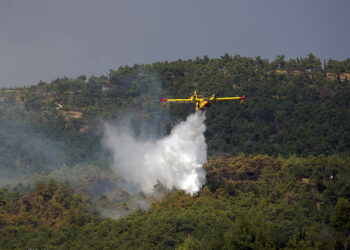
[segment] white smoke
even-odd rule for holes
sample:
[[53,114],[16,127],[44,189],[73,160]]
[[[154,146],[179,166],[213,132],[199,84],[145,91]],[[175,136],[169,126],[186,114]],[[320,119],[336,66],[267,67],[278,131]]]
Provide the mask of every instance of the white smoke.
[[205,140],[204,133],[206,128],[204,123],[205,117],[205,112],[199,111],[194,114],[189,115],[186,120],[175,126],[169,135],[163,138],[157,140],[143,139],[136,137],[130,129],[105,123],[105,135],[104,142],[113,154],[114,162],[112,169],[117,176],[121,176],[127,183],[146,193],[151,193],[155,185],[160,182],[164,186],[169,189],[174,188],[181,189],[192,194],[198,192],[205,183],[205,171],[203,167],[207,160],[207,146]]

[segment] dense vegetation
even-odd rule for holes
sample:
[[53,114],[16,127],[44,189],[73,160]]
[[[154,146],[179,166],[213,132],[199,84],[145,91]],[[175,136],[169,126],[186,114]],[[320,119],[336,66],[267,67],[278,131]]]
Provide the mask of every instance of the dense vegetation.
[[[156,63],[121,67],[105,76],[87,78],[83,75],[75,79],[63,78],[29,87],[0,90],[0,185],[23,183],[14,187],[4,186],[0,193],[0,248],[31,248],[35,247],[62,248],[177,248],[181,249],[204,248],[233,248],[243,249],[270,248],[349,248],[350,222],[350,185],[349,181],[350,123],[350,59],[343,61],[328,60],[323,63],[311,54],[304,58],[285,60],[285,56],[279,56],[272,62],[262,58],[232,57],[227,54],[218,59],[198,58],[194,60]],[[172,105],[162,108],[159,102],[159,96],[188,97],[196,90],[200,95],[209,96],[215,92],[218,96],[247,95],[247,100],[243,105],[233,102],[213,105],[206,115],[206,137],[210,158],[206,166],[208,183],[197,196],[191,196],[179,191],[172,192],[156,187],[166,197],[159,201],[142,193],[129,194],[118,185],[118,178],[109,171],[110,155],[101,144],[101,120],[118,120],[127,116],[132,121],[136,131],[145,131],[156,136],[166,135],[174,125],[195,110],[193,106],[184,104]],[[121,216],[137,208],[134,212],[118,220],[106,219],[102,216],[117,210]],[[147,211],[135,200],[153,204]]]
[[[302,158],[293,156],[286,159],[272,157],[264,155],[248,156],[241,154],[235,157],[226,155],[216,158],[211,157],[206,167],[208,183],[197,196],[192,196],[180,191],[170,193],[158,202],[153,203],[149,210],[137,210],[126,217],[116,220],[102,218],[94,209],[97,205],[87,196],[80,192],[73,192],[69,186],[53,182],[39,183],[32,189],[11,191],[3,189],[0,196],[1,208],[0,213],[2,232],[0,248],[61,248],[132,249],[139,248],[148,249],[155,248],[202,249],[235,248],[239,249],[284,248],[308,248],[329,249],[333,247],[340,249],[349,243],[350,209],[349,199],[350,195],[350,158],[336,155]],[[334,179],[328,178],[334,173]],[[114,206],[121,205],[115,201]],[[126,201],[123,206],[129,206]]]

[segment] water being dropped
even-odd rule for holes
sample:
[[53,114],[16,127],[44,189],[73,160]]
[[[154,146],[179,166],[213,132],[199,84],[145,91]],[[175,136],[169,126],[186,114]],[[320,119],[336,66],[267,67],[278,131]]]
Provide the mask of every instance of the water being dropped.
[[155,185],[159,182],[169,189],[174,188],[181,189],[192,194],[197,193],[205,183],[205,171],[203,167],[207,159],[207,146],[205,142],[204,132],[206,128],[204,123],[205,119],[205,112],[199,111],[188,116],[186,120],[176,125],[168,136],[162,138],[148,139],[137,138],[131,130],[125,127],[115,126],[108,124],[105,125],[105,136],[104,141],[106,145],[113,154],[114,162],[112,168],[116,175],[121,176],[127,184],[136,191],[142,191],[146,193],[151,193]]

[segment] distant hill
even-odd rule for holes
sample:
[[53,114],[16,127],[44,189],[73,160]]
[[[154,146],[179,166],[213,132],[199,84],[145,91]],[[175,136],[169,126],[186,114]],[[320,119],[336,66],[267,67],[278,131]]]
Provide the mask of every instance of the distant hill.
[[[210,154],[219,155],[223,153],[236,154],[240,152],[252,154],[285,155],[295,154],[301,156],[341,153],[350,153],[350,86],[348,77],[350,73],[349,59],[344,61],[330,60],[321,67],[321,61],[311,54],[304,58],[285,60],[283,56],[277,56],[276,60],[270,62],[266,59],[226,55],[212,60],[207,57],[184,61],[166,62],[121,67],[117,70],[111,70],[108,76],[92,77],[88,79],[83,75],[75,79],[63,77],[49,83],[41,82],[34,86],[22,88],[0,90],[0,110],[1,114],[0,131],[0,169],[9,173],[13,170],[25,173],[47,171],[47,166],[65,164],[72,165],[84,162],[92,162],[100,165],[108,153],[100,145],[100,121],[120,118],[126,115],[132,115],[136,125],[140,123],[151,125],[154,134],[166,134],[178,120],[183,119],[195,109],[190,105],[175,104],[162,108],[159,102],[159,96],[174,97],[187,97],[195,90],[202,95],[208,96],[215,93],[219,96],[247,95],[247,102],[242,105],[234,102],[214,105],[207,113],[207,127],[206,138]],[[47,152],[44,157],[41,153],[44,148]]]

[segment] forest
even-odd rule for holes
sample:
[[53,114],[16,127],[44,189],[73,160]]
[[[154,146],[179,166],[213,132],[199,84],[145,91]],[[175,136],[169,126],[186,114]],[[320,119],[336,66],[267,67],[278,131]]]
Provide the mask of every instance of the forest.
[[[272,61],[258,57],[252,58],[226,54],[218,59],[207,57],[141,65],[125,66],[110,71],[108,75],[86,77],[82,75],[74,79],[64,77],[26,87],[0,90],[0,249],[29,248],[68,249],[253,249],[350,249],[350,243],[350,59],[342,61],[330,60],[321,61],[312,54],[294,59],[279,55]],[[111,171],[112,155],[102,144],[102,122],[107,121],[114,122],[127,117],[138,132],[146,128],[149,133],[159,137],[169,134],[171,128],[194,112],[194,106],[186,104],[170,104],[164,108],[159,101],[160,97],[189,98],[195,89],[199,95],[210,96],[214,93],[218,96],[247,96],[246,102],[216,103],[206,113],[206,127],[205,138],[208,148],[208,161],[204,166],[206,173],[206,183],[198,194],[191,195],[181,190],[167,190],[160,182],[155,186],[156,194],[132,193],[122,187],[120,177]]]

